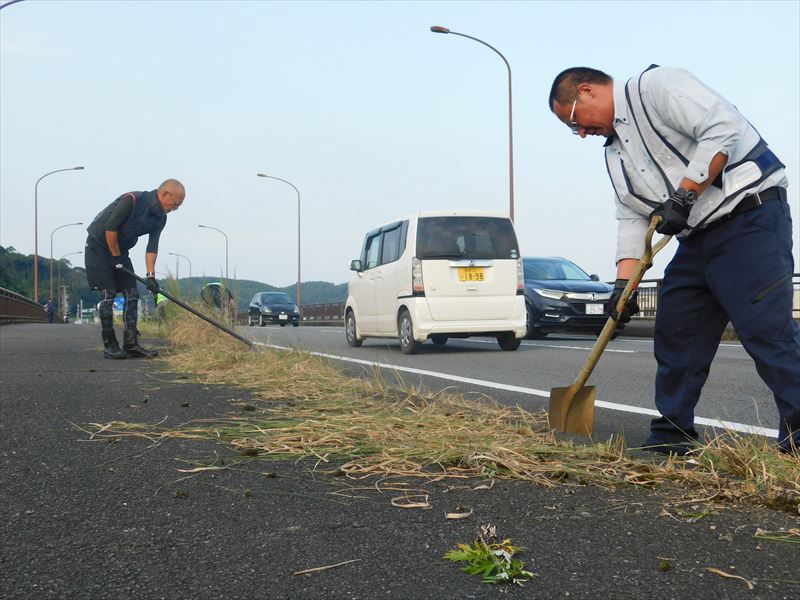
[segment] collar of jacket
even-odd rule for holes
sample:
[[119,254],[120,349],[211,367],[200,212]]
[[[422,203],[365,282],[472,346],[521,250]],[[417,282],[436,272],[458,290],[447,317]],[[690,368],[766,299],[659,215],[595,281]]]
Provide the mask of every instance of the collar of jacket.
[[144,198],[148,206],[150,211],[155,215],[162,216],[166,214],[163,210],[158,200],[158,190],[154,190],[143,193]]

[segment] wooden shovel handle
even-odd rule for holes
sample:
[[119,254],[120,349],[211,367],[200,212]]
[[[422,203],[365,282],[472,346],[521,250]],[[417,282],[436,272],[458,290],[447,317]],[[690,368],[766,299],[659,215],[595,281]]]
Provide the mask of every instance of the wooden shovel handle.
[[[652,258],[670,241],[672,236],[664,236],[653,246],[652,239],[657,226],[663,218],[659,216],[654,216],[651,221],[645,237],[645,248],[635,270],[622,293],[616,307],[617,319],[619,319],[625,306],[633,291],[639,284],[644,274],[652,265]],[[617,326],[617,320],[610,316],[607,321],[581,371],[572,386],[576,391],[584,386],[611,338]]]

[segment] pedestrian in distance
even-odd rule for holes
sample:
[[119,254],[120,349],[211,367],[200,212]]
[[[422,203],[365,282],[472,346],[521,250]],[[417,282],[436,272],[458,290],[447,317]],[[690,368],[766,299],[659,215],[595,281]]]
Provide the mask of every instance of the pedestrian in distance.
[[52,298],[48,298],[48,300],[45,306],[48,318],[48,323],[55,323],[56,305]]
[[[617,221],[617,278],[610,304],[614,318],[616,304],[643,251],[646,230],[653,216],[662,217],[657,232],[678,237],[678,247],[664,274],[655,325],[654,350],[656,361],[655,404],[661,416],[652,420],[647,446],[656,452],[686,454],[699,437],[694,425],[695,409],[725,328],[729,319],[763,380],[773,393],[779,414],[779,449],[797,453],[800,446],[800,329],[792,317],[792,227],[784,166],[736,107],[685,69],[652,66],[623,83],[596,69],[575,66],[562,72],[554,79],[548,102],[549,109],[579,137],[603,136],[607,170],[614,190]],[[624,322],[639,310],[633,294],[619,319]]]
[[[98,307],[105,358],[118,359],[134,356],[155,357],[158,351],[141,346],[137,327],[139,294],[136,279],[124,270],[135,272],[128,253],[141,236],[149,235],[145,256],[147,288],[155,295],[160,290],[154,274],[160,236],[167,220],[167,214],[179,208],[185,199],[185,187],[176,179],[167,179],[155,190],[147,192],[129,192],[119,197],[101,211],[89,225],[85,251],[85,263],[89,288],[103,291]],[[124,296],[123,322],[124,326],[123,344],[120,348],[113,326],[113,303],[118,292]]]

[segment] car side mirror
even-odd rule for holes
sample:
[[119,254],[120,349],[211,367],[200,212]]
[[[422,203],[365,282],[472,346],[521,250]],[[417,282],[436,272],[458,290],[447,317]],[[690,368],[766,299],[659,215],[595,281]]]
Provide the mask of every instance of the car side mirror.
[[350,270],[353,271],[359,272],[363,271],[362,264],[361,260],[357,259],[351,261],[350,266]]
[[591,274],[590,277],[591,280],[599,282],[600,281],[599,276],[595,274]]

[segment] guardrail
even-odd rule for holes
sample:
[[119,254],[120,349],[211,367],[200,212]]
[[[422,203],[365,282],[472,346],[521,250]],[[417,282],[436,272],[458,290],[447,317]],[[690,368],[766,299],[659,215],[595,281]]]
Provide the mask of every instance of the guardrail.
[[47,313],[44,307],[29,299],[19,294],[4,288],[0,288],[0,324],[32,322],[47,322]]
[[[310,324],[315,322],[319,323],[343,321],[344,317],[345,302],[310,304],[301,306],[301,320]],[[643,279],[638,288],[639,292],[638,301],[640,312],[635,318],[653,318],[656,314],[663,279]],[[793,305],[792,314],[795,319],[800,319],[800,273],[794,273],[793,278]]]
[[301,306],[301,321],[340,321],[344,319],[345,302],[311,304]]

